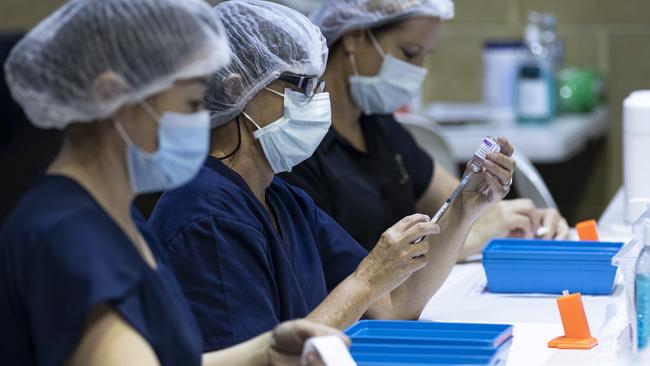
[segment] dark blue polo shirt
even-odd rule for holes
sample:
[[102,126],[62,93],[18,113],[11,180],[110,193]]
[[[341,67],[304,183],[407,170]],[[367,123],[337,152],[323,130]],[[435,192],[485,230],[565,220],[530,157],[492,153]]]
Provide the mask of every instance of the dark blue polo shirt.
[[332,128],[312,156],[294,168],[291,173],[281,175],[287,182],[303,189],[309,193],[319,207],[329,214],[349,233],[368,250],[372,250],[383,232],[402,218],[416,212],[416,203],[426,190],[433,176],[433,161],[423,150],[419,148],[410,134],[390,115],[363,115],[360,121],[367,149],[365,153],[358,150]]

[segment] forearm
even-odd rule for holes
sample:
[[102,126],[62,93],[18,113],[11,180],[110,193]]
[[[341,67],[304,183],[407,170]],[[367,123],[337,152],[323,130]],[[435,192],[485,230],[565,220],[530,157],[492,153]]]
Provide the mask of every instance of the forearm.
[[269,331],[250,340],[235,346],[230,347],[222,350],[206,353],[203,354],[202,361],[203,366],[234,365],[260,366],[269,364],[268,351],[273,337]]
[[372,285],[367,281],[363,281],[359,273],[355,272],[343,281],[322,301],[320,305],[309,314],[305,319],[318,323],[340,329],[344,329],[356,322],[379,297],[371,288]]
[[443,284],[457,260],[468,233],[476,217],[468,217],[459,204],[454,202],[439,223],[441,230],[440,234],[429,236],[427,241],[430,248],[427,255],[428,259],[426,266],[416,272],[400,286],[393,291],[390,295],[394,313],[392,318],[403,319],[417,319],[425,305]]
[[482,251],[486,240],[482,234],[480,227],[476,226],[478,222],[472,225],[462,248],[459,256],[457,261],[462,261],[473,255],[478,254]]

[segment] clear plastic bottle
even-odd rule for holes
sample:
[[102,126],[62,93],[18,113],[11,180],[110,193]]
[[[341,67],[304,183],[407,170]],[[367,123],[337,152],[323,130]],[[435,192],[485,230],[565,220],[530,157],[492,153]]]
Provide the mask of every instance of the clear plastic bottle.
[[559,41],[555,27],[555,18],[548,14],[530,12],[524,36],[527,50],[526,55],[520,65],[517,74],[516,97],[516,107],[518,120],[522,123],[540,123],[547,122],[555,116],[556,103],[555,78],[555,67],[561,56]]
[[541,27],[541,41],[544,45],[543,47],[548,53],[548,58],[550,61],[555,72],[559,71],[563,64],[565,55],[564,43],[557,31],[557,20],[554,15],[547,13],[543,13],[539,15],[539,23]]
[[635,296],[637,320],[637,337],[638,349],[643,349],[647,347],[650,336],[650,220],[645,219],[643,226],[644,230],[643,241],[644,247],[636,263],[635,276]]

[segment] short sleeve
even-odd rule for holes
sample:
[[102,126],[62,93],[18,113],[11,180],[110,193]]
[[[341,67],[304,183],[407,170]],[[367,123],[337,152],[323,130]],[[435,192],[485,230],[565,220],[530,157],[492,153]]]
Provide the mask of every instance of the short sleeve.
[[416,142],[407,130],[391,116],[386,118],[381,123],[388,141],[393,145],[393,149],[402,155],[405,166],[410,176],[413,180],[414,197],[419,200],[425,192],[429,185],[433,177],[434,171],[434,164],[433,160],[423,149],[418,146]]
[[[130,297],[142,276],[142,272],[129,256],[125,256],[119,245],[114,245],[125,239],[119,229],[97,223],[103,219],[90,215],[80,215],[72,217],[29,239],[20,247],[17,262],[21,264],[18,268],[17,282],[20,289],[27,317],[30,321],[36,359],[45,364],[63,364],[72,353],[81,338],[85,323],[93,307],[100,304],[111,304],[120,314],[120,306]],[[137,319],[133,319],[133,314],[122,314],[125,318],[137,328]]]
[[320,253],[326,281],[328,292],[331,292],[338,284],[355,271],[361,261],[367,256],[368,252],[353,238],[333,219],[326,213],[318,207],[314,207],[315,211],[315,224]]
[[260,243],[265,243],[264,233],[253,227],[227,218],[208,216],[195,221],[189,224],[166,244],[168,257],[178,280],[189,302],[202,334],[204,351],[210,351],[225,348],[251,338],[271,329],[279,322],[277,312],[277,298],[272,276],[268,253]]

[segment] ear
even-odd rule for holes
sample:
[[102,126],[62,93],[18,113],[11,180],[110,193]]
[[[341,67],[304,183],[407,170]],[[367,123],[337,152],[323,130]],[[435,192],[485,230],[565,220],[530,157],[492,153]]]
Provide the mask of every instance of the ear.
[[223,78],[224,95],[228,98],[229,102],[234,102],[243,92],[244,88],[243,81],[243,77],[238,73],[232,73]]
[[122,76],[112,71],[108,70],[101,73],[95,80],[93,84],[93,91],[94,99],[99,102],[105,102],[113,100],[119,96],[124,95],[129,88],[127,83]]
[[346,54],[351,54],[355,52],[359,46],[360,42],[363,42],[365,35],[365,30],[361,29],[357,29],[344,33],[341,38],[341,45]]

